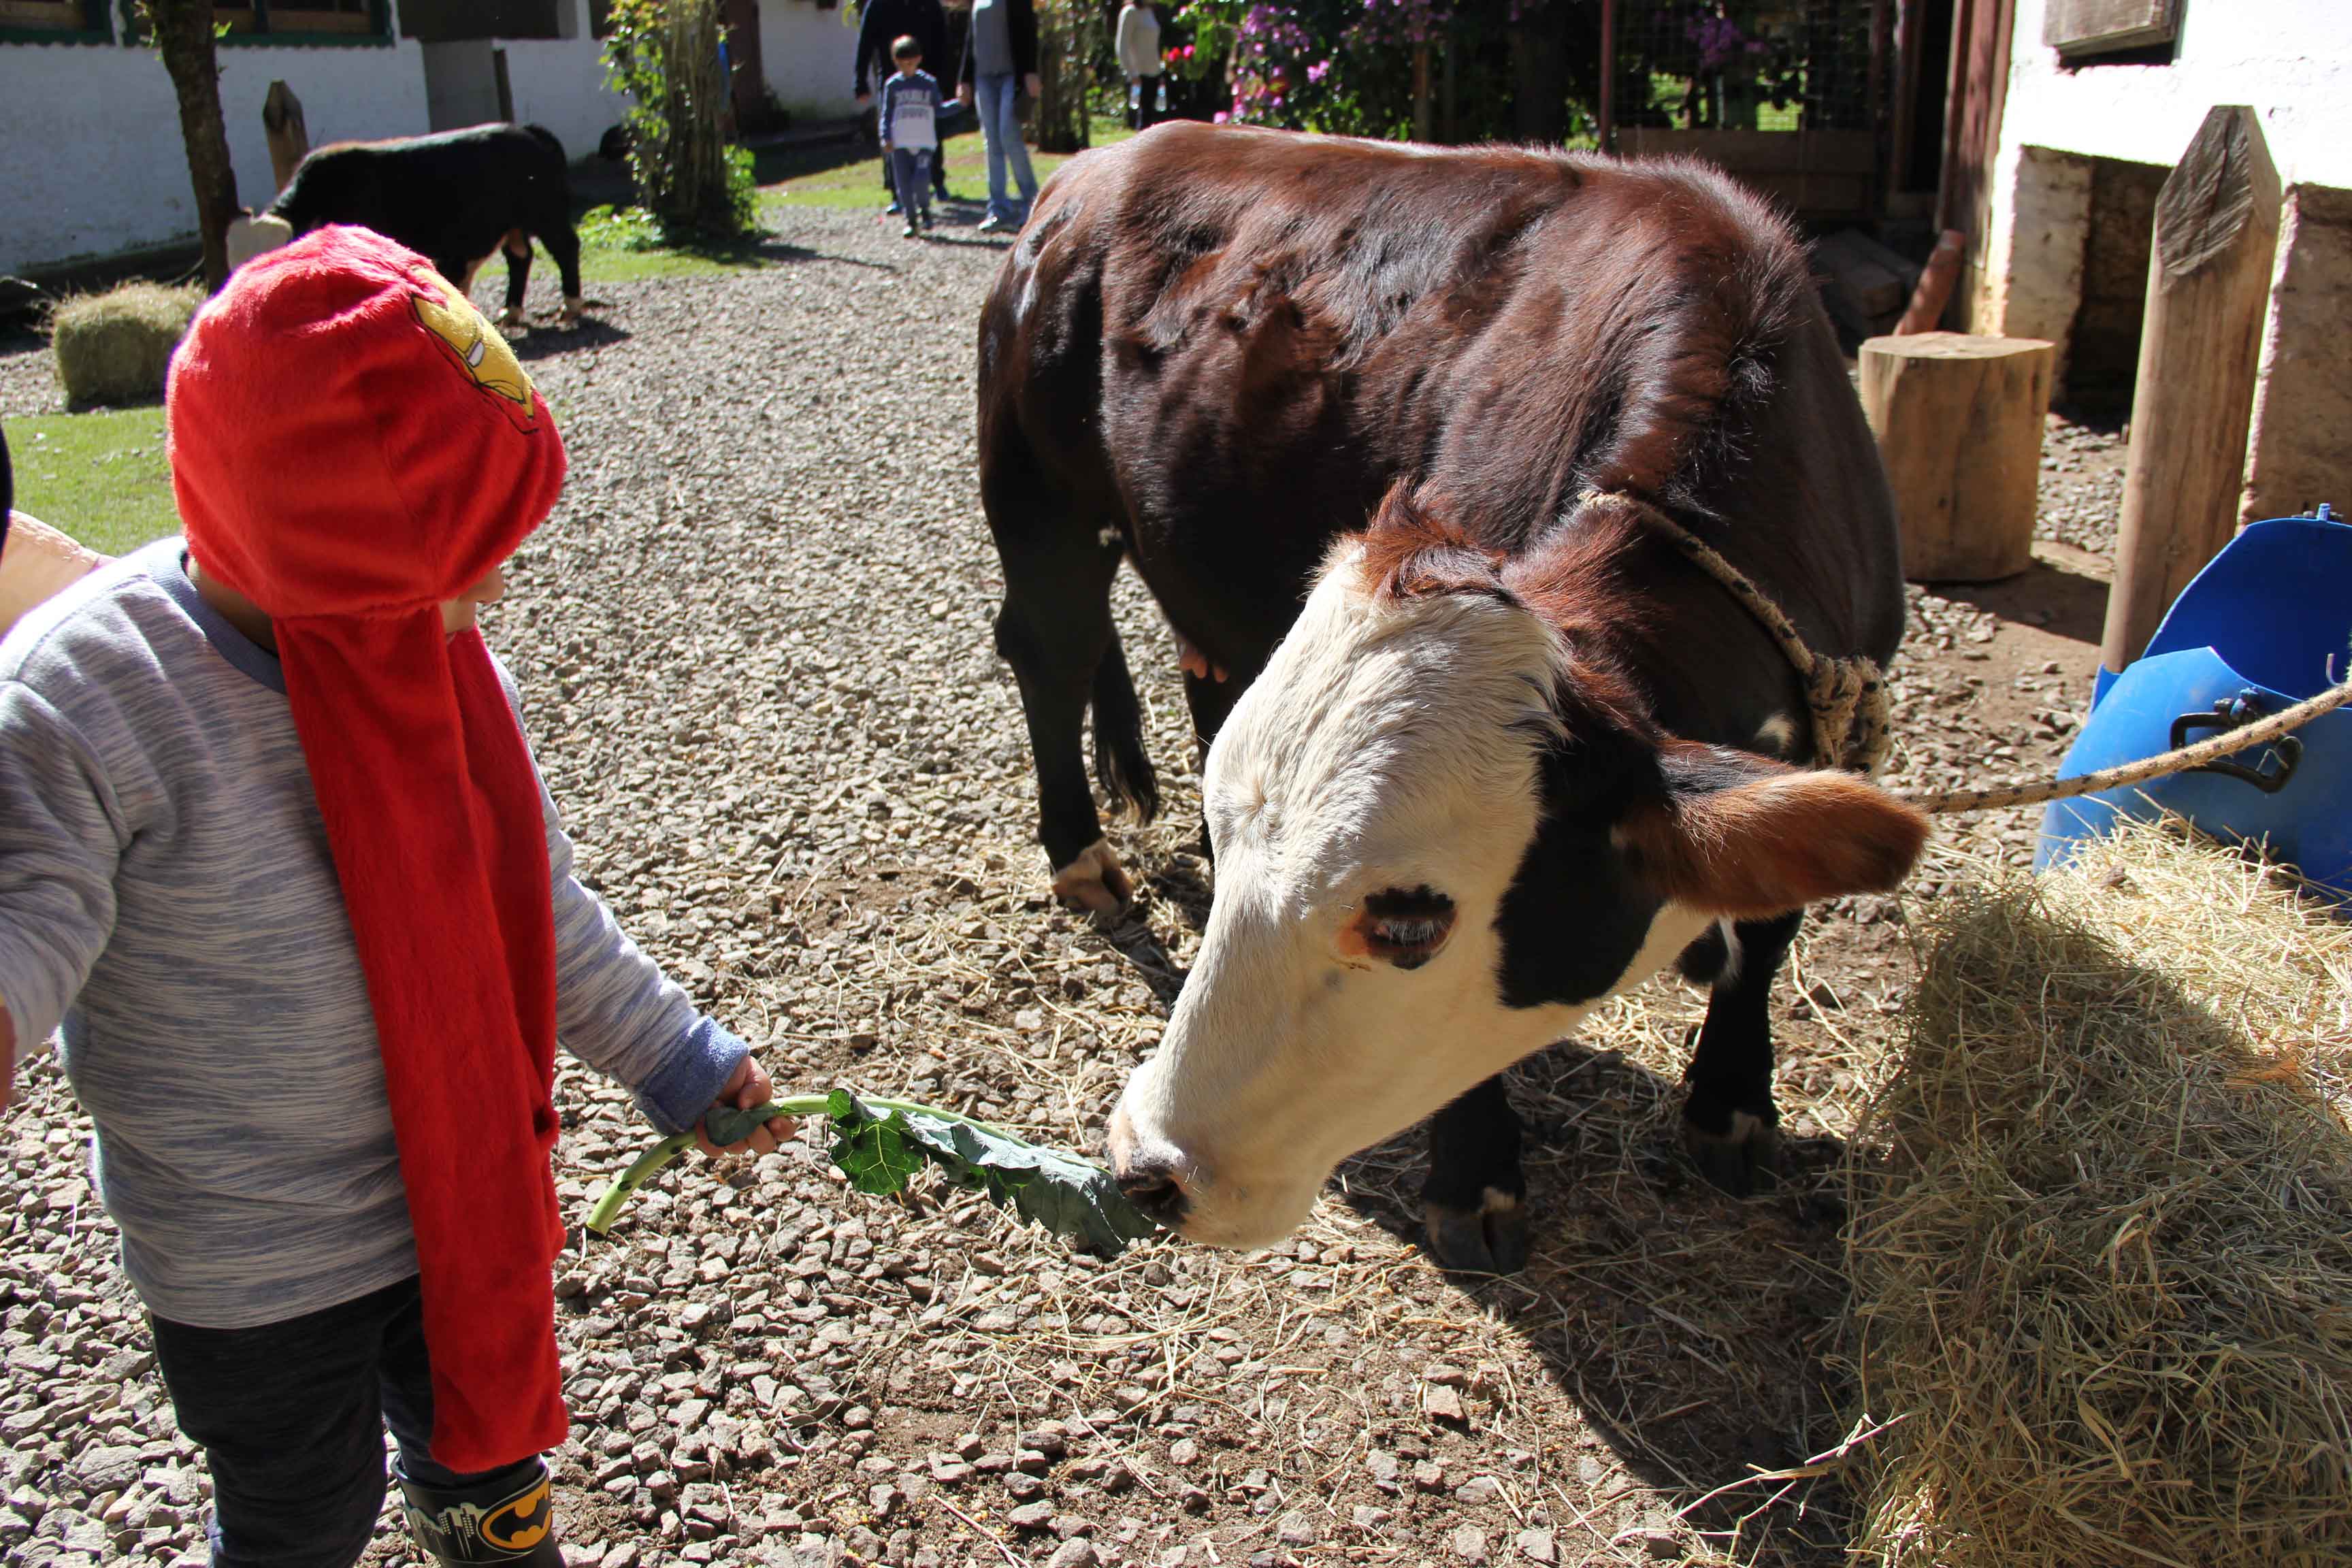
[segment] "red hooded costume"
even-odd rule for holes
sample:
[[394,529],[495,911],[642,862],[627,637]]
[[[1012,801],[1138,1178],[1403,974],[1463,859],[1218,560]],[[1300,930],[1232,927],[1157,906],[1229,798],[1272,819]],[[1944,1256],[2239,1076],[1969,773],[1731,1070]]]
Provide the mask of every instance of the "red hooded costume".
[[432,1458],[460,1473],[490,1470],[561,1444],[566,1436],[549,1272],[564,1236],[548,1161],[553,1142],[554,956],[550,876],[537,783],[521,734],[478,631],[446,636],[439,606],[499,567],[551,509],[565,473],[565,453],[549,411],[498,332],[423,258],[363,228],[327,227],[247,264],[198,315],[173,359],[167,394],[168,451],[188,547],[204,573],[242,594],[272,619],[294,721],[319,804],[369,994],[415,1242],[435,1400]]

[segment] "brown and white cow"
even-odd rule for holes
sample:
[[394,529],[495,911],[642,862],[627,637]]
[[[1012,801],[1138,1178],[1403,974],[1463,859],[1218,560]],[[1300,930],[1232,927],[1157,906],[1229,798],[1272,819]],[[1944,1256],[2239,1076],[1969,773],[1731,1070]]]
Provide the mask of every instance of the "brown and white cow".
[[1435,1111],[1426,1217],[1434,1251],[1450,1266],[1508,1269],[1524,1255],[1517,1127],[1496,1075],[1675,958],[1715,988],[1688,1074],[1687,1139],[1710,1179],[1738,1191],[1769,1170],[1775,1142],[1768,993],[1807,901],[1897,882],[1923,841],[1922,820],[1861,778],[1790,765],[1810,723],[1802,683],[1738,604],[1609,495],[1662,508],[1763,586],[1822,655],[1890,657],[1904,615],[1893,515],[1874,449],[1790,234],[1758,203],[1701,168],[1496,148],[1454,152],[1173,124],[1074,163],[1048,188],[987,305],[980,342],[982,496],[1008,578],[997,639],[1019,679],[1039,772],[1045,843],[1063,892],[1106,904],[1125,892],[1087,792],[1077,735],[1090,695],[1105,784],[1148,805],[1150,780],[1104,593],[1128,552],[1198,662],[1186,685],[1208,751],[1203,784],[1217,885],[1207,932],[1160,1050],[1133,1075],[1111,1123],[1109,1150],[1123,1187],[1192,1237],[1233,1247],[1268,1244],[1298,1224],[1337,1162]]

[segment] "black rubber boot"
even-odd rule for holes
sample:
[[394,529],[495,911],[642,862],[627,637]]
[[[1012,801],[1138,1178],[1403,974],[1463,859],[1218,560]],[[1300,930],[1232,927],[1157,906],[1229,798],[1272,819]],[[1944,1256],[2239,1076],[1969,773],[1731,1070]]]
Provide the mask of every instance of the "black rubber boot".
[[555,1537],[550,1473],[544,1460],[535,1457],[461,1489],[429,1488],[406,1477],[395,1463],[393,1470],[404,1494],[405,1517],[418,1547],[439,1564],[519,1564],[532,1568],[563,1568]]

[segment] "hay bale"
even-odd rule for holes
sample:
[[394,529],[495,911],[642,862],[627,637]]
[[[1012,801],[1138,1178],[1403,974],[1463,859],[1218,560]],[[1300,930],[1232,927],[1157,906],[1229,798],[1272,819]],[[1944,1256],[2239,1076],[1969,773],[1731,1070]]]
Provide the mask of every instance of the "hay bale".
[[2152,825],[2135,825],[2059,875],[1963,896],[1936,921],[1901,1059],[1872,1108],[1865,1134],[1890,1149],[1887,1167],[1861,1180],[1850,1237],[1861,1388],[1872,1420],[1900,1419],[1874,1446],[1863,1546],[1893,1568],[2084,1568],[2084,1564],[2341,1564],[2352,1558],[2352,932],[2260,867]]
[[202,288],[173,288],[138,281],[100,294],[78,297],[60,305],[52,317],[52,347],[57,373],[70,406],[152,402],[163,395],[169,358],[204,298]]

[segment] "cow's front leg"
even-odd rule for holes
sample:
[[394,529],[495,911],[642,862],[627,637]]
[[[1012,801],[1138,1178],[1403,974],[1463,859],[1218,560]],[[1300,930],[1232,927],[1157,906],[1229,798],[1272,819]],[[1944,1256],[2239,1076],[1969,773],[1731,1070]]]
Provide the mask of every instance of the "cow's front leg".
[[1778,1113],[1771,1096],[1774,1062],[1769,1012],[1770,989],[1802,921],[1801,910],[1771,920],[1737,922],[1714,986],[1695,1053],[1685,1071],[1685,1138],[1691,1155],[1709,1182],[1733,1195],[1746,1196],[1778,1177]]
[[1438,1112],[1432,1121],[1430,1171],[1423,1191],[1424,1225],[1428,1247],[1440,1266],[1450,1270],[1493,1274],[1514,1273],[1524,1266],[1527,1254],[1526,1182],[1520,1158],[1521,1126],[1507,1098],[1502,1077],[1489,1079]]

